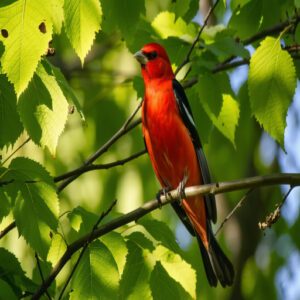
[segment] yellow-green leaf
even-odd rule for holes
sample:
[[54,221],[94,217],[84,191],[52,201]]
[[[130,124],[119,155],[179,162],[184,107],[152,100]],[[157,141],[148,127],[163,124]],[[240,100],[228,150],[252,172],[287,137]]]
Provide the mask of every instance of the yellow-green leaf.
[[261,44],[253,55],[250,61],[249,77],[248,82],[249,95],[252,111],[257,120],[270,135],[284,147],[284,132],[286,125],[286,119],[287,111],[295,91],[296,85],[296,75],[294,63],[290,55],[287,51],[282,50],[279,38],[267,37]]
[[196,34],[196,30],[194,25],[192,23],[188,25],[187,25],[185,21],[180,17],[176,20],[176,18],[175,14],[171,12],[166,11],[158,14],[151,24],[154,29],[158,34],[161,38],[165,39],[171,36],[176,37],[178,37],[186,41],[191,42],[192,42]]
[[47,0],[43,2],[36,0],[19,0],[17,1],[1,1],[0,8],[0,27],[2,31],[5,30],[5,35],[0,35],[0,39],[4,43],[5,49],[1,61],[3,72],[7,74],[9,81],[13,83],[16,93],[18,97],[25,90],[35,71],[41,56],[46,53],[52,34],[52,21],[50,13],[51,7]]
[[96,0],[65,0],[64,5],[65,28],[68,37],[72,45],[80,59],[83,65],[84,60],[92,45],[96,32],[100,30],[100,26],[102,18],[102,10],[100,5],[100,1]]

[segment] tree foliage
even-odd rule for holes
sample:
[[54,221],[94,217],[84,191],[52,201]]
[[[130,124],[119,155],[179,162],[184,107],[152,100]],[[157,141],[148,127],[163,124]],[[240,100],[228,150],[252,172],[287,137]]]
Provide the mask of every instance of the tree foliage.
[[[173,212],[165,207],[131,223],[106,232],[99,238],[92,237],[97,228],[141,205],[144,201],[154,198],[158,186],[145,151],[138,117],[132,114],[143,96],[143,85],[138,64],[133,60],[133,53],[149,42],[156,41],[165,47],[179,79],[186,90],[207,156],[213,178],[222,181],[288,170],[280,158],[286,155],[297,162],[293,171],[299,172],[298,161],[289,150],[291,141],[286,135],[288,115],[299,116],[299,109],[292,103],[299,76],[299,1],[261,0],[247,0],[217,1],[210,17],[214,16],[218,23],[208,26],[204,22],[208,11],[199,11],[198,1],[186,0],[54,0],[43,2],[35,0],[2,0],[0,6],[0,230],[0,299],[17,299],[21,297],[36,297],[38,290],[47,298],[96,299],[125,299],[129,298],[180,299],[251,299],[282,297],[282,274],[290,268],[290,252],[299,257],[298,214],[291,220],[283,218],[263,235],[256,225],[283,199],[279,188],[254,189],[246,202],[223,227],[221,242],[234,262],[236,273],[235,285],[227,290],[210,288],[206,281],[196,241],[191,240]],[[218,198],[220,222],[242,196],[242,191]],[[64,271],[53,275],[58,264]],[[274,153],[265,158],[271,148]],[[49,286],[43,288],[48,279]],[[111,205],[116,198],[117,204]]]

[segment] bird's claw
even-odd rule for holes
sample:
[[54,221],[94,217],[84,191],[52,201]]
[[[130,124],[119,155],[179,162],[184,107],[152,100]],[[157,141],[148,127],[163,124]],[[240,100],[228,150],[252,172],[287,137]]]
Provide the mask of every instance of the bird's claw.
[[180,182],[177,188],[177,192],[179,196],[179,201],[180,205],[182,204],[182,200],[187,198],[185,192],[185,187],[187,182],[187,178],[188,177],[184,176],[183,180]]
[[168,196],[168,192],[172,189],[170,188],[166,187],[168,188],[163,188],[157,192],[159,193],[156,194],[156,198],[158,202],[159,206],[160,209],[162,207],[162,203],[161,198],[162,195],[166,197]]

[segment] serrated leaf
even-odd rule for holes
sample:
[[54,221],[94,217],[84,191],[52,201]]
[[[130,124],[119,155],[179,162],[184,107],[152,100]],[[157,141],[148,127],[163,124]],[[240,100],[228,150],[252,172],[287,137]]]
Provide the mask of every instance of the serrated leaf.
[[175,252],[180,252],[181,250],[177,243],[176,242],[175,237],[173,233],[166,224],[160,221],[143,218],[141,218],[137,223],[142,225],[153,237],[163,245],[171,250]]
[[51,240],[51,244],[47,257],[47,261],[51,262],[52,264],[52,266],[54,266],[62,256],[66,250],[67,248],[66,242],[60,234],[54,234]]
[[73,90],[69,84],[60,70],[60,69],[52,65],[48,62],[45,61],[44,63],[47,63],[51,69],[52,71],[52,73],[55,77],[57,82],[60,87],[66,98],[69,103],[74,104],[83,121],[85,120],[84,114],[81,106],[78,99]]
[[252,111],[258,121],[271,136],[280,143],[281,147],[284,148],[284,132],[286,125],[286,119],[287,111],[292,99],[296,86],[296,73],[292,58],[287,51],[282,50],[279,39],[268,37],[260,44],[250,61],[249,77],[248,81],[249,95]]
[[129,240],[126,244],[128,249],[128,253],[126,257],[126,264],[120,281],[119,298],[122,299],[151,299],[151,294],[149,282],[150,274],[153,268],[155,261],[153,261],[151,253],[147,250],[141,248],[136,244]]
[[53,29],[54,33],[59,34],[60,34],[62,26],[62,24],[64,20],[64,9],[63,11],[64,0],[50,0],[51,12],[51,18],[53,25]]
[[223,94],[222,97],[223,101],[222,105],[221,110],[218,116],[217,116],[211,111],[206,103],[202,104],[204,109],[212,121],[214,125],[233,145],[235,148],[235,134],[238,123],[239,117],[239,106],[237,101],[229,94]]
[[2,34],[0,37],[5,47],[4,53],[1,59],[2,68],[4,73],[7,74],[9,81],[13,83],[16,93],[18,97],[25,90],[35,71],[41,56],[47,51],[48,45],[52,35],[52,23],[50,15],[51,8],[48,2],[43,2],[43,4],[38,0],[19,0],[17,1],[1,1],[0,8],[0,28],[7,30],[6,38]]
[[81,236],[88,233],[92,231],[94,226],[99,218],[97,215],[84,209],[84,208],[79,206],[75,208],[68,214],[68,218],[73,229],[77,231]]
[[[0,248],[0,275],[1,279],[5,281],[12,288],[18,299],[20,298],[24,289],[30,290],[35,287],[31,280],[26,277],[24,272],[21,267],[20,263],[14,254],[3,248]],[[2,290],[0,287],[1,294],[2,296]],[[4,298],[5,300],[11,298]]]
[[111,253],[104,244],[97,240],[88,246],[77,268],[72,281],[72,287],[73,291],[70,295],[70,299],[116,299],[117,296],[119,277],[117,265]]
[[92,0],[88,1],[84,0],[64,0],[64,7],[65,27],[67,35],[72,45],[80,59],[83,66],[85,57],[91,48],[93,42],[95,38],[95,34],[100,30],[100,26],[102,18],[102,10],[100,5],[100,1],[96,0]]
[[40,63],[36,72],[28,88],[21,96],[18,105],[18,109],[25,128],[34,142],[42,146],[48,148],[52,155],[55,155],[58,139],[64,129],[68,115],[68,104],[64,94],[56,80],[49,65],[45,63]]
[[[174,299],[192,299],[190,295],[186,292],[180,284],[171,277],[169,275],[160,262],[158,261],[155,266],[153,271],[152,271],[150,279],[150,283],[153,299],[157,300]],[[181,275],[184,276],[184,274]]]
[[196,29],[195,27],[191,22],[188,26],[185,21],[181,18],[176,19],[176,18],[175,14],[171,12],[166,11],[158,14],[151,24],[154,29],[161,38],[165,39],[171,36],[176,37],[178,37],[188,42],[193,42],[194,38],[196,34]]
[[192,299],[196,299],[196,273],[194,269],[178,255],[163,246],[158,246],[153,254],[167,272],[169,276],[178,282],[185,290],[191,297]]
[[35,250],[38,252],[43,259],[46,257],[51,242],[50,235],[50,231],[56,231],[58,223],[59,203],[54,184],[50,176],[47,172],[41,165],[34,161],[23,157],[13,159],[9,166],[9,171],[5,178],[14,180],[14,183],[9,185],[20,192],[15,202],[15,206],[13,211],[17,227],[19,232],[31,246]]
[[119,274],[122,274],[125,266],[126,260],[126,258],[128,251],[125,241],[121,234],[116,232],[111,232],[101,237],[101,240],[106,247],[110,250],[118,267]]
[[12,86],[4,75],[0,75],[0,148],[6,146],[13,145],[22,132],[23,128],[20,118],[17,111],[17,99]]

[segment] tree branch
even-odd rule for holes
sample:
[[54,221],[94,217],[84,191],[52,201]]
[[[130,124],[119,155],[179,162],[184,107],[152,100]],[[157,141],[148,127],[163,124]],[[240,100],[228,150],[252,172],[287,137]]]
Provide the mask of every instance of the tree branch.
[[14,228],[16,227],[16,222],[14,221],[11,223],[5,228],[1,231],[0,232],[0,239],[1,239],[10,231]]
[[[135,221],[154,210],[179,198],[178,191],[177,189],[170,192],[166,195],[162,195],[160,199],[160,203],[155,199],[147,202],[140,207],[122,216],[112,220],[93,231],[75,241],[67,247],[67,249],[63,255],[54,267],[48,277],[32,297],[32,299],[39,299],[40,297],[51,284],[64,266],[75,252],[82,248],[86,244],[87,240],[94,240],[116,229],[133,221]],[[292,186],[300,186],[300,174],[296,173],[285,174],[276,174],[252,177],[234,181],[214,183],[200,186],[187,187],[184,194],[188,197],[199,195],[212,194],[216,194],[240,190],[258,188],[258,187],[274,185],[281,185],[286,184]]]
[[216,0],[216,1],[213,6],[211,6],[204,20],[203,25],[200,29],[197,35],[188,52],[184,60],[177,68],[175,72],[175,75],[179,74],[178,73],[182,68],[184,66],[189,62],[190,62],[190,57],[192,53],[192,52],[200,38],[201,35],[204,29],[207,25],[208,21],[214,10],[219,2],[219,0]]
[[[138,107],[135,111],[134,111],[132,115],[127,119],[123,125],[109,140],[92,155],[88,158],[80,168],[85,167],[92,164],[93,162],[103,154],[121,137],[141,123],[141,119],[140,118],[132,122],[131,121],[138,110],[140,106],[140,103]],[[82,174],[83,173],[79,173],[72,176],[63,181],[61,185],[57,187],[57,192],[59,193],[67,186]]]
[[118,166],[122,166],[126,163],[139,157],[147,153],[147,149],[144,149],[124,159],[105,164],[92,164],[80,167],[69,172],[63,174],[54,178],[54,182],[58,182],[66,179],[73,176],[78,176],[82,174],[93,170],[97,170],[108,169]]

